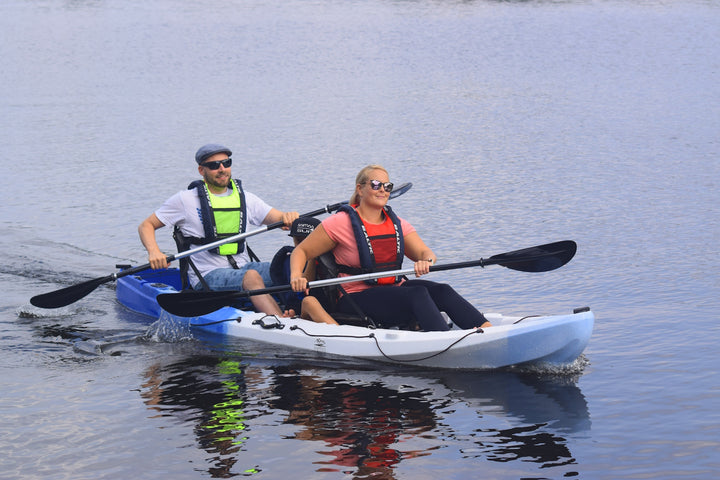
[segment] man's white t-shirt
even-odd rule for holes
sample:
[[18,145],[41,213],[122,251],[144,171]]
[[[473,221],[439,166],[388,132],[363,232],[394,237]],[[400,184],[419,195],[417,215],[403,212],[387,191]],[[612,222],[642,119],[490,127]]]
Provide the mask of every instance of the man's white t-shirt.
[[[203,238],[205,235],[202,220],[201,205],[197,190],[193,189],[180,191],[168,199],[155,213],[158,219],[166,226],[178,226],[182,233],[187,236]],[[261,199],[252,193],[244,191],[246,206],[247,225],[261,226],[263,221],[272,208]],[[217,268],[231,268],[226,256],[211,253],[204,251],[192,255],[193,262],[203,275]],[[246,248],[242,253],[233,256],[239,267],[250,261]],[[191,268],[188,272],[190,283],[193,285],[199,281]],[[231,194],[229,189],[224,195]]]

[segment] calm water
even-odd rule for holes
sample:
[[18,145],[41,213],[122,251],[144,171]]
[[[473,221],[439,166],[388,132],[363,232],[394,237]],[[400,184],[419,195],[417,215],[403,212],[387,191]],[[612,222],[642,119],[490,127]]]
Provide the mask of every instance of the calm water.
[[[0,6],[1,161],[5,175],[1,221],[0,310],[0,477],[5,478],[340,478],[711,478],[720,474],[720,384],[717,367],[720,298],[718,244],[720,57],[720,7],[715,1],[473,2],[431,1],[190,1],[4,0]],[[451,373],[312,362],[247,345],[188,335],[182,328],[166,330],[116,304],[111,284],[66,308],[47,312],[28,306],[31,296],[112,272],[117,262],[146,263],[135,228],[164,199],[197,177],[191,155],[203,142],[223,142],[235,150],[235,172],[249,189],[279,208],[307,211],[348,198],[356,170],[371,161],[385,164],[395,182],[413,181],[413,190],[393,202],[398,213],[411,220],[444,261],[462,261],[568,238],[579,242],[577,258],[559,271],[535,275],[494,268],[441,273],[434,279],[451,282],[482,310],[512,313],[555,313],[590,304],[598,317],[583,371],[565,375],[518,372]],[[266,259],[289,240],[277,231],[257,238],[252,246]],[[168,231],[162,245],[173,251]]]

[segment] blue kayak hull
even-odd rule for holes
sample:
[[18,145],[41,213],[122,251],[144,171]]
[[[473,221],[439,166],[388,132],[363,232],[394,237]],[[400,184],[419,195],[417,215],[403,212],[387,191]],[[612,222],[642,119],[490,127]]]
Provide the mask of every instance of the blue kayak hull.
[[210,314],[191,318],[175,316],[161,309],[156,300],[157,294],[177,292],[180,288],[178,269],[156,270],[118,278],[117,297],[120,303],[131,310],[155,318],[187,325],[197,331],[280,346],[322,358],[354,359],[435,368],[464,369],[489,369],[521,365],[566,366],[575,362],[584,350],[591,336],[594,324],[594,314],[587,308],[569,314],[519,317],[511,317],[498,314],[486,314],[494,327],[468,330],[453,329],[445,332],[424,332],[389,329],[375,329],[346,325],[339,326],[316,323],[298,318],[278,318],[260,313],[225,307]]

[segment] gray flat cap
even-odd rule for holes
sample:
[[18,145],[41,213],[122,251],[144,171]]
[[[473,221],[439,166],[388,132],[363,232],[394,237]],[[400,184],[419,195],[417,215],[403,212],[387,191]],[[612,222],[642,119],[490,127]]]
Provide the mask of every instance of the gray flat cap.
[[209,157],[218,153],[225,153],[229,156],[233,155],[232,154],[231,150],[221,145],[217,144],[206,144],[198,149],[195,155],[195,159],[198,164],[200,164],[205,161]]

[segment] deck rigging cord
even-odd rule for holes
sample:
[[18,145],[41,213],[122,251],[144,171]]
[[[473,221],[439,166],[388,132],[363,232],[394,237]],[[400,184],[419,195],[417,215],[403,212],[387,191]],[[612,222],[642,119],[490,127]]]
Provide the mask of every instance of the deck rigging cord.
[[[288,330],[293,331],[298,330],[307,336],[313,338],[332,338],[373,339],[378,350],[382,356],[393,362],[406,363],[411,363],[423,361],[436,357],[446,352],[465,339],[473,334],[484,333],[483,328],[477,327],[470,330],[464,335],[454,341],[444,348],[432,354],[427,355],[423,357],[412,359],[401,359],[395,358],[385,353],[382,348],[377,335],[373,332],[363,335],[331,334],[313,334],[308,332],[300,326],[296,325],[292,325]],[[277,317],[273,315],[266,315],[253,321],[252,325],[259,325],[263,328],[268,329],[274,328],[279,329],[284,329],[286,325]],[[190,326],[198,327],[208,325],[213,325],[228,322],[234,322],[241,323],[242,317],[237,318],[231,318],[203,323],[190,323]],[[271,323],[265,323],[266,318],[271,318],[275,321]]]

